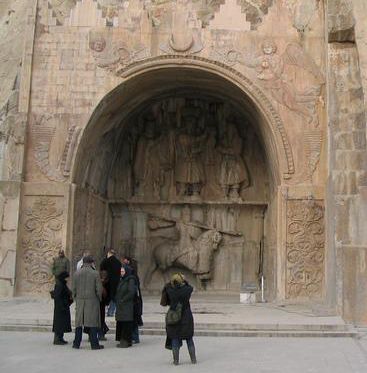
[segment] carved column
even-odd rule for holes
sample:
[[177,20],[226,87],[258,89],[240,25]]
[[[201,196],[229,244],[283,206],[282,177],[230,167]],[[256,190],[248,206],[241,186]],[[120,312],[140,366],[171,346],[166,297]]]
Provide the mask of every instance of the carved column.
[[287,200],[287,223],[286,246],[286,299],[309,298],[319,298],[323,295],[324,283],[325,234],[324,211],[323,201],[307,200]]
[[52,259],[57,256],[58,251],[62,249],[66,250],[66,254],[69,258],[70,253],[67,247],[68,227],[67,221],[69,212],[69,185],[55,184],[50,184],[24,183],[22,198],[20,225],[20,240],[17,251],[17,281],[16,286],[18,295],[29,294],[46,294],[51,288],[53,284],[53,277],[51,271]]

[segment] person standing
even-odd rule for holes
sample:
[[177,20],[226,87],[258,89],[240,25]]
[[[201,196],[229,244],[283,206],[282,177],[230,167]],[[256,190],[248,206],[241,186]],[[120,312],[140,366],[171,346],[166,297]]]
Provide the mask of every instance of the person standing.
[[54,305],[53,326],[52,330],[54,333],[54,345],[64,345],[68,343],[68,342],[64,340],[64,333],[72,332],[71,325],[70,306],[72,303],[72,294],[66,283],[69,273],[65,271],[59,274],[56,278],[56,282],[52,296],[54,300]]
[[162,291],[162,295],[160,304],[163,306],[169,306],[171,310],[177,311],[181,307],[181,317],[175,324],[168,324],[166,319],[166,332],[167,336],[166,345],[166,349],[172,349],[173,359],[173,365],[179,365],[179,350],[182,345],[182,340],[186,340],[187,345],[192,364],[197,362],[196,357],[195,346],[193,341],[194,329],[194,323],[190,305],[190,298],[193,290],[192,286],[188,284],[182,273],[177,273],[172,276],[170,283],[166,284]]
[[81,259],[77,262],[76,271],[80,270],[81,269],[83,265],[83,261],[84,257],[91,255],[89,254],[91,253],[87,250],[84,250],[82,254],[82,255]]
[[53,259],[53,262],[51,270],[52,270],[52,274],[55,276],[55,280],[62,272],[64,272],[70,273],[70,263],[69,259],[65,256],[65,253],[63,249],[59,249],[58,256]]
[[114,316],[116,308],[115,298],[116,290],[118,286],[120,280],[121,262],[116,258],[114,249],[109,249],[107,253],[107,257],[101,262],[100,267],[100,271],[107,271],[109,282],[110,297],[110,301],[109,306],[107,312],[107,316],[112,317]]
[[116,346],[122,348],[129,348],[132,344],[132,334],[134,323],[134,300],[136,293],[136,281],[135,277],[132,273],[132,269],[128,265],[123,265],[120,272],[121,276],[116,293],[116,326],[116,340],[121,342]]
[[104,336],[109,330],[105,320],[105,310],[110,301],[109,290],[109,284],[108,275],[107,271],[101,271],[100,273],[100,277],[102,285],[102,300],[100,303],[101,326],[101,327],[98,333],[98,339],[101,341],[106,340],[108,339]]
[[136,260],[132,258],[126,256],[122,258],[122,263],[128,265],[132,269],[132,273],[135,277],[136,283],[136,288],[137,290],[134,299],[134,323],[132,333],[132,342],[136,344],[140,343],[139,330],[139,326],[143,326],[143,321],[142,317],[143,311],[143,301],[140,286],[140,280],[138,274],[138,264]]
[[100,327],[100,303],[102,299],[102,284],[98,272],[93,268],[94,260],[92,256],[86,256],[83,260],[83,265],[81,269],[75,273],[73,285],[73,296],[76,302],[75,331],[75,338],[73,344],[73,348],[79,349],[82,339],[83,326],[89,330],[89,338],[92,350],[104,349],[104,345],[100,345],[97,336],[97,332]]

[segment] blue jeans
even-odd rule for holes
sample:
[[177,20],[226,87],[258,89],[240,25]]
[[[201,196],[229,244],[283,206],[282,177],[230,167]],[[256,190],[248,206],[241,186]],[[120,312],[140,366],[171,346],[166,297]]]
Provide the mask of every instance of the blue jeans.
[[[182,339],[180,338],[173,338],[172,341],[172,349],[179,349],[182,345]],[[188,338],[187,340],[186,338],[187,347],[194,346],[193,338]]]
[[114,316],[116,309],[116,304],[112,299],[109,304],[109,306],[107,312],[107,316]]
[[[92,348],[99,346],[99,342],[97,336],[97,332],[98,328],[96,327],[90,327],[89,329],[89,333],[90,343]],[[75,328],[75,338],[73,342],[73,344],[74,346],[79,348],[82,340],[83,329],[84,328],[80,326]]]
[[135,343],[140,343],[139,332],[138,326],[139,325],[135,324],[132,331],[132,341]]

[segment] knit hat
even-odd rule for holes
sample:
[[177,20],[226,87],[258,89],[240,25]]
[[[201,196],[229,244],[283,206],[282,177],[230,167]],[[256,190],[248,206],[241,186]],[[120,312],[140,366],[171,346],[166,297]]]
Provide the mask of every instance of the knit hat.
[[185,278],[183,274],[181,273],[176,273],[172,275],[171,280],[171,286],[180,285],[184,284],[185,280]]
[[84,257],[83,258],[83,264],[90,264],[94,263],[94,259],[93,256],[89,255],[88,255]]

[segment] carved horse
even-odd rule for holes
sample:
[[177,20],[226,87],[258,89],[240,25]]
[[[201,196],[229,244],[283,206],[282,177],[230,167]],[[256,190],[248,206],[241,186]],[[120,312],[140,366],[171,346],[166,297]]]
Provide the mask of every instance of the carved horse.
[[168,282],[168,275],[167,271],[172,267],[179,267],[187,269],[193,273],[196,276],[198,285],[201,288],[204,282],[211,279],[211,266],[214,253],[222,239],[222,234],[214,229],[210,229],[200,235],[196,240],[192,240],[190,247],[179,247],[177,240],[167,240],[159,244],[154,248],[153,255],[153,263],[151,267],[148,271],[144,283],[146,287],[149,283],[153,274],[158,269],[162,272],[165,282]]

